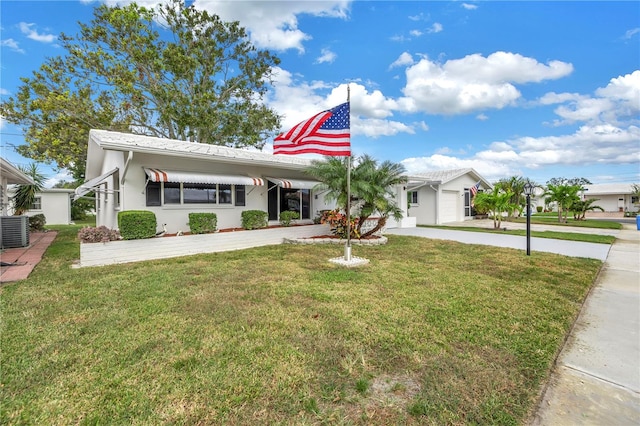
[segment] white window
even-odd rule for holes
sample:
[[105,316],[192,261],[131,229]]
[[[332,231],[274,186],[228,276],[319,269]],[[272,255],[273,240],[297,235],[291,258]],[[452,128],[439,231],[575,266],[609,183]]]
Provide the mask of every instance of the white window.
[[33,202],[31,206],[30,205],[30,210],[41,210],[42,208],[42,206],[41,197],[35,197]]

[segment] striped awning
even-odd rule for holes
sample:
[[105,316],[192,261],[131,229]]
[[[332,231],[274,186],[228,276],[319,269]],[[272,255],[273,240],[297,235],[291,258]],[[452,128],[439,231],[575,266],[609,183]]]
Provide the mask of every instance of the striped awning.
[[264,182],[263,178],[234,175],[225,175],[177,171],[164,170],[153,168],[144,168],[146,174],[152,182],[194,183],[201,184],[223,184],[240,185],[263,186]]
[[316,181],[296,180],[277,178],[267,177],[267,179],[271,181],[277,185],[283,188],[304,189],[312,189],[321,182]]

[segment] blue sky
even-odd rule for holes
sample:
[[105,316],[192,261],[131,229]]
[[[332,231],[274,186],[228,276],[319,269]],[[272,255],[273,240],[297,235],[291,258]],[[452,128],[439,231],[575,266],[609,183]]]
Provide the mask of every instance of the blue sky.
[[[404,163],[409,173],[472,167],[490,181],[519,174],[543,184],[552,177],[586,177],[594,183],[640,182],[640,2],[631,1],[493,2],[479,1],[194,1],[195,6],[219,14],[224,20],[240,20],[256,46],[274,51],[281,59],[273,86],[265,101],[283,117],[283,130],[318,112],[346,101],[346,84],[351,88],[352,148],[354,155],[368,154],[377,159]],[[30,76],[47,57],[63,54],[56,41],[59,33],[77,34],[77,21],[90,22],[97,1],[1,1],[1,65],[0,94],[3,99],[16,93],[22,76]],[[11,147],[23,143],[20,128],[1,122],[2,156],[15,164],[28,164],[31,160],[19,157]],[[44,165],[40,167],[53,182],[65,176]],[[158,1],[144,0],[137,3],[154,6]],[[269,140],[265,150],[273,149]],[[129,1],[111,1],[113,5]]]

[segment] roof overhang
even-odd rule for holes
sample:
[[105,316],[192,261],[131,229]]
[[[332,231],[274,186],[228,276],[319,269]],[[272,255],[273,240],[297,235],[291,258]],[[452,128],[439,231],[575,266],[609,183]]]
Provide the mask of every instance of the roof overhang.
[[7,180],[7,184],[19,184],[34,185],[35,183],[32,178],[27,175],[14,166],[6,160],[0,157],[0,175],[2,178]]
[[220,184],[239,185],[264,186],[264,179],[257,177],[252,177],[236,175],[225,175],[189,172],[164,170],[153,168],[144,168],[145,172],[149,178],[150,181],[155,182],[193,183],[200,184]]

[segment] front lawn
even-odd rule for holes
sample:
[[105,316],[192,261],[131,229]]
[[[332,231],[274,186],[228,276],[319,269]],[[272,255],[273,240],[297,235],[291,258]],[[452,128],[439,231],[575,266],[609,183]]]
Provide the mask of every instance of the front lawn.
[[[557,213],[540,213],[531,215],[531,223],[535,224],[556,225],[560,227],[566,226],[605,229],[622,229],[622,224],[618,222],[613,221],[588,219],[584,220],[574,220],[571,216],[567,218],[567,222],[558,222],[558,218]],[[526,223],[526,217],[513,218],[513,222],[522,223]]]
[[353,255],[371,259],[368,266],[348,270],[327,261],[342,254],[340,247],[284,245],[98,268],[70,269],[71,262],[80,256],[75,227],[64,227],[28,280],[1,287],[1,385],[0,423],[9,424],[374,424],[522,424],[531,413],[555,357],[601,265],[599,261],[540,253],[526,257],[522,251],[392,235],[387,246],[353,247]]
[[[545,238],[563,240],[585,242],[605,244],[614,244],[616,237],[607,235],[587,234],[571,232],[545,231],[537,231],[531,230],[531,237]],[[462,226],[430,225],[417,225],[420,227],[477,232],[512,235],[526,236],[526,229],[522,230],[518,229],[506,229],[502,228],[496,229],[492,227],[488,228],[483,228],[471,226],[466,227]],[[502,223],[503,227],[507,227],[509,222],[503,221]],[[563,229],[559,228],[560,231]]]

